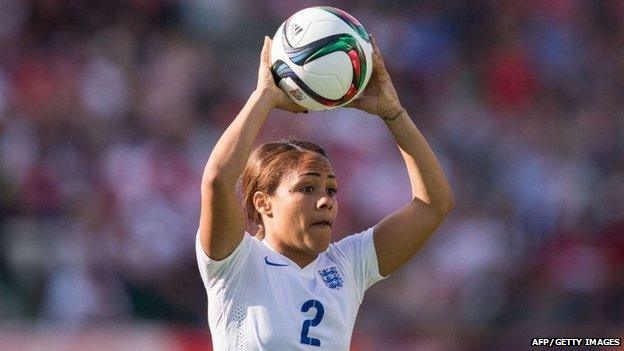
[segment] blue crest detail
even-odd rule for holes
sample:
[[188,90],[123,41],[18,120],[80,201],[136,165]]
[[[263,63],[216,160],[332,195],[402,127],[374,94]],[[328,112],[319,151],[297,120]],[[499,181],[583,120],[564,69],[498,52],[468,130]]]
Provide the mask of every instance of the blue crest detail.
[[343,287],[343,279],[340,274],[335,265],[331,267],[318,271],[320,275],[324,282],[329,288],[338,290]]

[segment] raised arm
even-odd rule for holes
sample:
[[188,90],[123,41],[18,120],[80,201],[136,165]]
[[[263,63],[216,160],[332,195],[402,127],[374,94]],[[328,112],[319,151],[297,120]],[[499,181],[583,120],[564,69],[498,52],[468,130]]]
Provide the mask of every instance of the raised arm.
[[383,59],[374,39],[371,35],[374,51],[373,57],[374,71],[369,86],[362,96],[349,105],[381,117],[392,134],[403,156],[407,168],[411,186],[412,198],[404,207],[386,217],[375,227],[374,242],[378,258],[379,270],[382,275],[387,275],[393,272],[415,255],[442,222],[445,217],[454,207],[454,200],[450,187],[432,150],[401,104],[384,65]]
[[204,169],[201,186],[201,211],[199,227],[200,241],[205,252],[211,259],[220,260],[226,257],[236,248],[243,238],[245,227],[245,222],[241,205],[237,197],[235,188],[237,180],[243,171],[259,132],[271,110],[275,107],[294,112],[302,112],[304,109],[292,103],[282,90],[276,86],[271,75],[269,58],[271,39],[265,37],[264,43],[261,55],[257,88],[251,95],[242,109],[217,142]]

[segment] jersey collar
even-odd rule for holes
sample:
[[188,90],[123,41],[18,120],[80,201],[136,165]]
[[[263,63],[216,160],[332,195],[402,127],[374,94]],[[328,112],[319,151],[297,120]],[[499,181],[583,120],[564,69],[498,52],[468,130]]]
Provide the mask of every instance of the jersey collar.
[[265,238],[260,241],[276,255],[273,256],[277,256],[280,261],[278,263],[286,264],[296,270],[300,272],[302,276],[309,277],[314,277],[316,267],[319,260],[320,254],[311,262],[303,268],[299,267],[296,263],[273,248],[266,240]]

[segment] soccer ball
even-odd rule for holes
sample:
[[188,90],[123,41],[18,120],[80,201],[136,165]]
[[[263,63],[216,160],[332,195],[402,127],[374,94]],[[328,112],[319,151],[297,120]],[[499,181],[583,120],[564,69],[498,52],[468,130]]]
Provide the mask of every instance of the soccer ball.
[[359,96],[367,85],[373,69],[372,60],[372,47],[367,33],[361,24],[353,17],[342,10],[330,7],[310,7],[297,12],[281,24],[273,38],[271,51],[272,69],[276,82],[294,102],[310,110],[328,110],[343,106]]

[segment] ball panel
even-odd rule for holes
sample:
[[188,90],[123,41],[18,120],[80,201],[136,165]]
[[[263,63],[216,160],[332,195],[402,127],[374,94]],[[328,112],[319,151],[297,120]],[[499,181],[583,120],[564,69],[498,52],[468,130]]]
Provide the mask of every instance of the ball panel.
[[335,35],[339,33],[349,33],[346,31],[353,32],[349,27],[345,25],[335,18],[330,18],[328,19],[313,19],[306,34],[302,39],[299,44],[299,46],[304,46],[319,40],[321,38],[330,36]]
[[296,14],[302,13],[300,14],[304,15],[312,21],[321,21],[323,20],[336,21],[337,17],[330,12],[320,9],[320,7],[311,7],[300,10]]
[[303,12],[299,11],[285,21],[284,26],[285,37],[289,44],[289,45],[294,47],[299,46],[303,38],[305,37],[311,26],[312,22]]
[[[302,67],[306,73],[306,81],[310,87],[316,91],[321,92],[322,96],[332,99],[339,99],[346,94],[348,89],[351,84],[353,77],[352,63],[348,55],[343,52],[334,52],[306,64]],[[331,82],[326,81],[324,77],[331,77],[335,80]]]
[[325,6],[316,7],[323,11],[329,12],[337,17],[351,28],[366,42],[370,42],[369,35],[359,21],[355,18],[346,12],[342,10],[336,8]]

